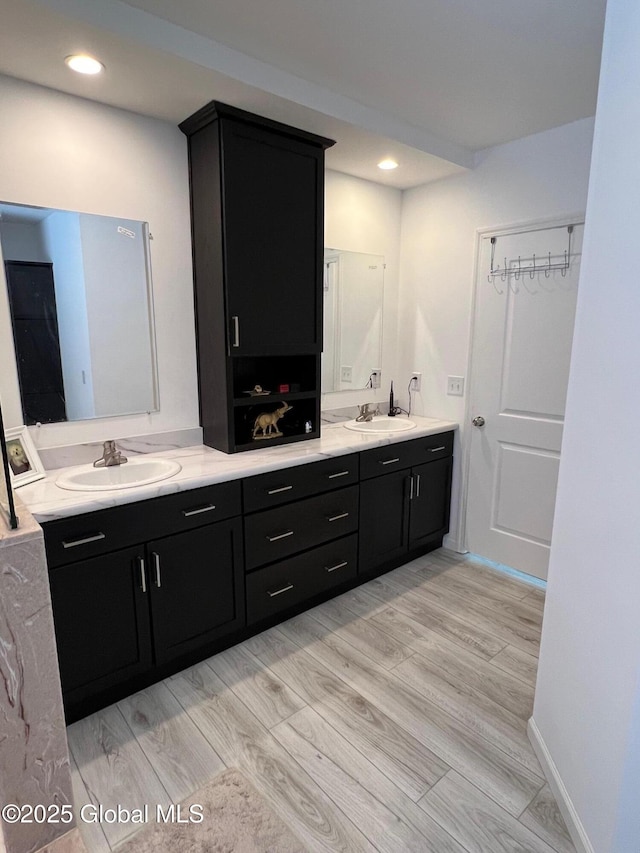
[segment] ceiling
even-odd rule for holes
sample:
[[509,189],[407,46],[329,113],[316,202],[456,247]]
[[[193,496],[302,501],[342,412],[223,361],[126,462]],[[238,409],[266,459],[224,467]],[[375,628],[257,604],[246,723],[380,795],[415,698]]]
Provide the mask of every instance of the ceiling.
[[[407,188],[471,168],[478,150],[595,114],[605,0],[527,0],[321,0],[180,0],[91,0],[0,0],[0,72],[104,103],[178,123],[213,98],[338,140],[327,153],[327,167],[395,187]],[[81,51],[93,53],[106,65],[105,73],[93,79],[74,74],[61,62],[66,55]],[[375,163],[391,155],[401,164],[397,171],[382,173]]]

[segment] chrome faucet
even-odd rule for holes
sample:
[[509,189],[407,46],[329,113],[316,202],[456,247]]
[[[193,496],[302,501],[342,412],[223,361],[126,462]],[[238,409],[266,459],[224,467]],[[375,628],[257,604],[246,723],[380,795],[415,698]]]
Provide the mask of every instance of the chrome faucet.
[[365,403],[363,406],[358,405],[359,411],[359,415],[355,418],[356,422],[368,422],[372,421],[374,416],[379,413],[377,404],[375,410],[370,410],[369,403]]
[[121,451],[117,450],[115,441],[109,440],[104,442],[103,447],[103,454],[101,458],[93,462],[93,467],[107,467],[119,465],[128,462],[127,457],[123,456]]

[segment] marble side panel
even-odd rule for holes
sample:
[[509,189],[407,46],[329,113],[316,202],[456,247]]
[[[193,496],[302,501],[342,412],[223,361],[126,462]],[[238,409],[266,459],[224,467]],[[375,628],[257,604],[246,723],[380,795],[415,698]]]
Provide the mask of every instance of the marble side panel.
[[[19,506],[22,527],[12,533],[4,530],[0,537],[0,800],[3,804],[55,806],[72,805],[70,768],[60,686],[48,577],[42,532],[25,507]],[[3,823],[1,829],[6,850],[10,853],[32,853],[70,831],[74,822],[69,824],[55,823]]]

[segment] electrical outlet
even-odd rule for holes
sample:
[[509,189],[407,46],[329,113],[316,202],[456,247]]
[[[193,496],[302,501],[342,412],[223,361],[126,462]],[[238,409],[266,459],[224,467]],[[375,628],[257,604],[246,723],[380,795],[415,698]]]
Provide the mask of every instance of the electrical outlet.
[[412,391],[419,392],[421,388],[421,372],[413,372],[411,378],[410,383],[410,387]]
[[447,394],[454,396],[464,396],[464,377],[456,376],[449,376],[447,383]]
[[375,367],[371,372],[371,389],[377,389],[381,387],[381,369]]
[[352,382],[352,367],[344,364],[341,368],[341,382]]

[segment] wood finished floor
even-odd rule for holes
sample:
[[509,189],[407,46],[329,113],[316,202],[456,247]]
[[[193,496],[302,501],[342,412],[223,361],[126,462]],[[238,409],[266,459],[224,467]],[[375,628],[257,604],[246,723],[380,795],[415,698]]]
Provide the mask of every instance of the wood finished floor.
[[[544,596],[538,589],[441,549],[387,574],[68,727],[76,805],[90,803],[131,808],[181,801],[227,767],[239,768],[310,851],[382,851],[389,853],[574,853],[574,849],[526,735],[526,722],[531,715]],[[113,850],[137,828],[127,824],[80,824],[89,853]]]

